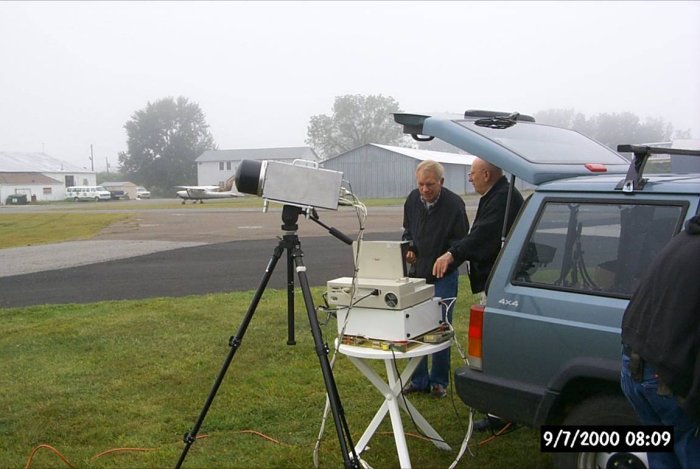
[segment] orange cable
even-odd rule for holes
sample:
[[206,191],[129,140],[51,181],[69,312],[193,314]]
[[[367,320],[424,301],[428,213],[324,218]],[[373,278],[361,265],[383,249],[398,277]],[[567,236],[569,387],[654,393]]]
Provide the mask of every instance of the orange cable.
[[512,422],[508,422],[506,425],[497,432],[489,437],[479,442],[478,445],[482,445],[487,443],[493,440],[497,437],[502,435],[506,433],[506,429],[507,430],[512,426]]
[[[28,459],[25,469],[30,469],[34,456],[39,449],[44,448],[50,449],[52,451],[61,458],[65,464],[71,468],[75,468],[58,450],[51,446],[46,444],[41,444],[33,449]],[[158,450],[155,448],[114,448],[95,455],[89,460],[94,460],[106,455],[117,452],[126,452],[130,451],[137,452],[145,452]],[[242,430],[233,433],[250,433],[277,444],[285,446],[290,446],[283,443],[260,432],[253,430]],[[195,436],[195,439],[201,439],[208,438],[210,435],[203,434]]]
[[126,451],[143,452],[154,451],[158,448],[115,448],[103,452],[96,455],[91,458],[91,460],[97,459],[105,455],[110,454],[116,452],[128,452]]
[[253,430],[240,430],[233,433],[249,433],[254,434],[262,438],[280,445],[286,446],[290,446],[279,441],[268,436],[263,434],[260,432]]
[[70,463],[58,450],[51,446],[46,444],[41,444],[33,449],[28,459],[25,469],[29,469],[31,466],[33,458],[35,454],[39,449],[44,448],[50,449],[52,451],[69,467],[74,468]]
[[[408,432],[404,432],[404,436],[409,436],[426,441],[430,441],[431,442],[435,439],[418,434]],[[376,434],[391,435],[395,434],[393,432],[385,431],[383,432],[376,432]]]

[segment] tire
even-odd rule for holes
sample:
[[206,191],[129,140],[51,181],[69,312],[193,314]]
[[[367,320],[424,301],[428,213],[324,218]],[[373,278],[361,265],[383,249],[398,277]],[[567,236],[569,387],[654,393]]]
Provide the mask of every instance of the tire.
[[[639,421],[627,400],[623,395],[597,395],[589,398],[574,407],[561,424],[563,425],[639,425]],[[593,453],[580,452],[576,453],[553,453],[553,467],[559,469],[582,469],[615,468],[641,469],[649,467],[645,453]]]
[[74,202],[78,202],[80,201],[79,197],[74,197]]
[[95,202],[99,202],[100,201],[99,197],[95,197],[94,200]]

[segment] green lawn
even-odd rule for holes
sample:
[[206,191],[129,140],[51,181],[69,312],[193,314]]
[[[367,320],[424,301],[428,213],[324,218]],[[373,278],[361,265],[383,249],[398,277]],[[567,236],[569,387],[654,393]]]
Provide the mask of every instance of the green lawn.
[[[43,444],[56,448],[76,468],[158,468],[175,466],[183,447],[182,436],[193,426],[229,350],[229,337],[236,334],[253,292],[243,292],[190,297],[0,309],[0,380],[3,390],[0,396],[0,467],[24,467],[33,448]],[[301,296],[297,291],[296,346],[287,346],[286,291],[267,290],[199,433],[207,436],[194,442],[183,467],[197,468],[313,468],[312,456],[324,404],[325,388]],[[426,395],[411,398],[412,402],[453,448],[452,452],[442,451],[420,437],[407,415],[403,418],[414,468],[449,467],[465,433],[468,411],[451,389],[447,399],[436,400]],[[470,445],[474,456],[466,454],[459,467],[485,468],[520,467],[548,467],[551,458],[540,453],[536,431],[521,428],[481,445],[484,435],[477,434]],[[336,359],[334,373],[352,436],[356,443],[383,399],[344,356]],[[362,457],[375,468],[399,467],[388,417]],[[343,467],[333,421],[329,416],[320,451],[321,468]],[[463,283],[455,319],[460,343],[465,344],[468,306],[472,299]],[[57,455],[44,447],[34,455],[31,467],[66,467]],[[325,341],[332,343],[337,327],[334,318],[322,327]],[[453,346],[453,367],[462,362]],[[111,452],[95,459],[99,453],[122,448],[132,450]],[[321,288],[314,289],[315,300],[320,302]],[[251,432],[257,432],[277,441],[271,441]]]
[[0,217],[0,248],[16,247],[59,242],[69,240],[89,239],[111,224],[129,218],[130,214],[120,213],[84,213],[64,212],[44,213],[2,213]]
[[[253,292],[73,305],[50,305],[0,310],[0,467],[25,467],[34,449],[31,468],[67,468],[59,456],[43,445],[51,445],[76,468],[158,468],[175,466],[183,447],[182,436],[195,422],[229,351],[229,338],[236,334]],[[325,388],[301,296],[297,291],[296,346],[287,346],[286,291],[268,290],[264,296],[200,432],[203,437],[193,445],[183,467],[196,468],[313,468],[312,456],[324,404]],[[3,214],[0,218],[0,248],[89,238],[111,223],[130,216],[122,213],[60,211],[55,213]],[[420,436],[407,415],[403,418],[414,468],[448,467],[454,459],[465,432],[469,412],[451,389],[447,399],[436,400],[428,396],[411,397],[412,402],[453,448],[452,452],[441,451]],[[551,458],[539,452],[538,435],[534,430],[521,428],[492,440],[477,433],[459,467],[486,468],[516,468],[549,467]],[[339,356],[335,364],[335,377],[354,443],[358,440],[383,399],[346,358]],[[362,457],[375,468],[399,467],[390,426],[387,417]],[[343,466],[333,420],[329,418],[321,445],[320,466],[334,468]],[[459,342],[465,346],[468,307],[474,300],[463,276],[455,318]],[[334,318],[323,326],[324,339],[332,344],[337,328]],[[217,206],[240,206],[244,201],[217,202]],[[453,368],[462,362],[453,346]],[[161,208],[160,204],[146,202],[138,208]],[[313,297],[320,303],[322,288],[315,288]],[[262,203],[252,197],[244,203]]]

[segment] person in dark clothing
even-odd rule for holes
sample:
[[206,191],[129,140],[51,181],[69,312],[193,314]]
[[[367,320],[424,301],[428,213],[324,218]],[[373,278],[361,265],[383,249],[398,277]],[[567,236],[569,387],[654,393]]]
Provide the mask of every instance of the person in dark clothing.
[[700,467],[700,287],[700,216],[696,215],[687,222],[684,230],[671,239],[650,265],[646,274],[636,289],[624,314],[622,322],[622,341],[623,345],[621,383],[622,390],[644,425],[674,425],[674,453],[646,453],[651,467],[692,468]]
[[[481,194],[474,223],[468,235],[450,247],[447,251],[437,259],[433,267],[433,274],[439,279],[451,269],[469,260],[468,274],[470,279],[472,293],[478,293],[484,291],[486,282],[501,248],[501,239],[505,217],[509,188],[509,184],[501,169],[483,160],[476,158],[469,174],[469,179],[477,192]],[[523,198],[517,189],[513,187],[511,204],[509,208],[507,228],[510,229],[523,203]]]
[[[474,223],[466,237],[454,244],[442,255],[437,259],[433,267],[433,274],[439,279],[453,267],[468,261],[468,271],[472,293],[481,293],[481,301],[485,303],[485,289],[488,278],[501,248],[501,240],[506,213],[508,207],[507,228],[508,232],[523,204],[523,197],[515,187],[512,188],[511,200],[508,206],[508,198],[510,186],[501,169],[477,157],[473,162],[469,178],[480,198]],[[490,414],[474,423],[474,431],[497,431],[509,424],[498,417]]]
[[[412,242],[405,259],[410,265],[409,277],[423,278],[435,287],[435,295],[446,300],[443,319],[451,323],[453,310],[458,288],[458,270],[456,265],[438,280],[432,274],[432,266],[438,256],[453,243],[466,236],[469,226],[464,201],[444,186],[444,169],[441,164],[427,159],[418,165],[415,172],[417,187],[409,195],[404,203],[403,239]],[[404,393],[419,392],[430,392],[437,397],[444,397],[449,380],[450,364],[450,348],[432,355],[432,367],[428,373],[427,356],[422,359],[411,380],[404,388]]]

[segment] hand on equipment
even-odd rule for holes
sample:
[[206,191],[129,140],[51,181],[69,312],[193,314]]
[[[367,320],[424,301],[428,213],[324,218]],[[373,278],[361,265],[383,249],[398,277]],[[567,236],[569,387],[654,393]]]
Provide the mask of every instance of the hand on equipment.
[[449,251],[444,254],[438,258],[436,260],[434,264],[432,274],[437,278],[442,278],[447,270],[449,266],[453,261],[454,259],[451,253]]

